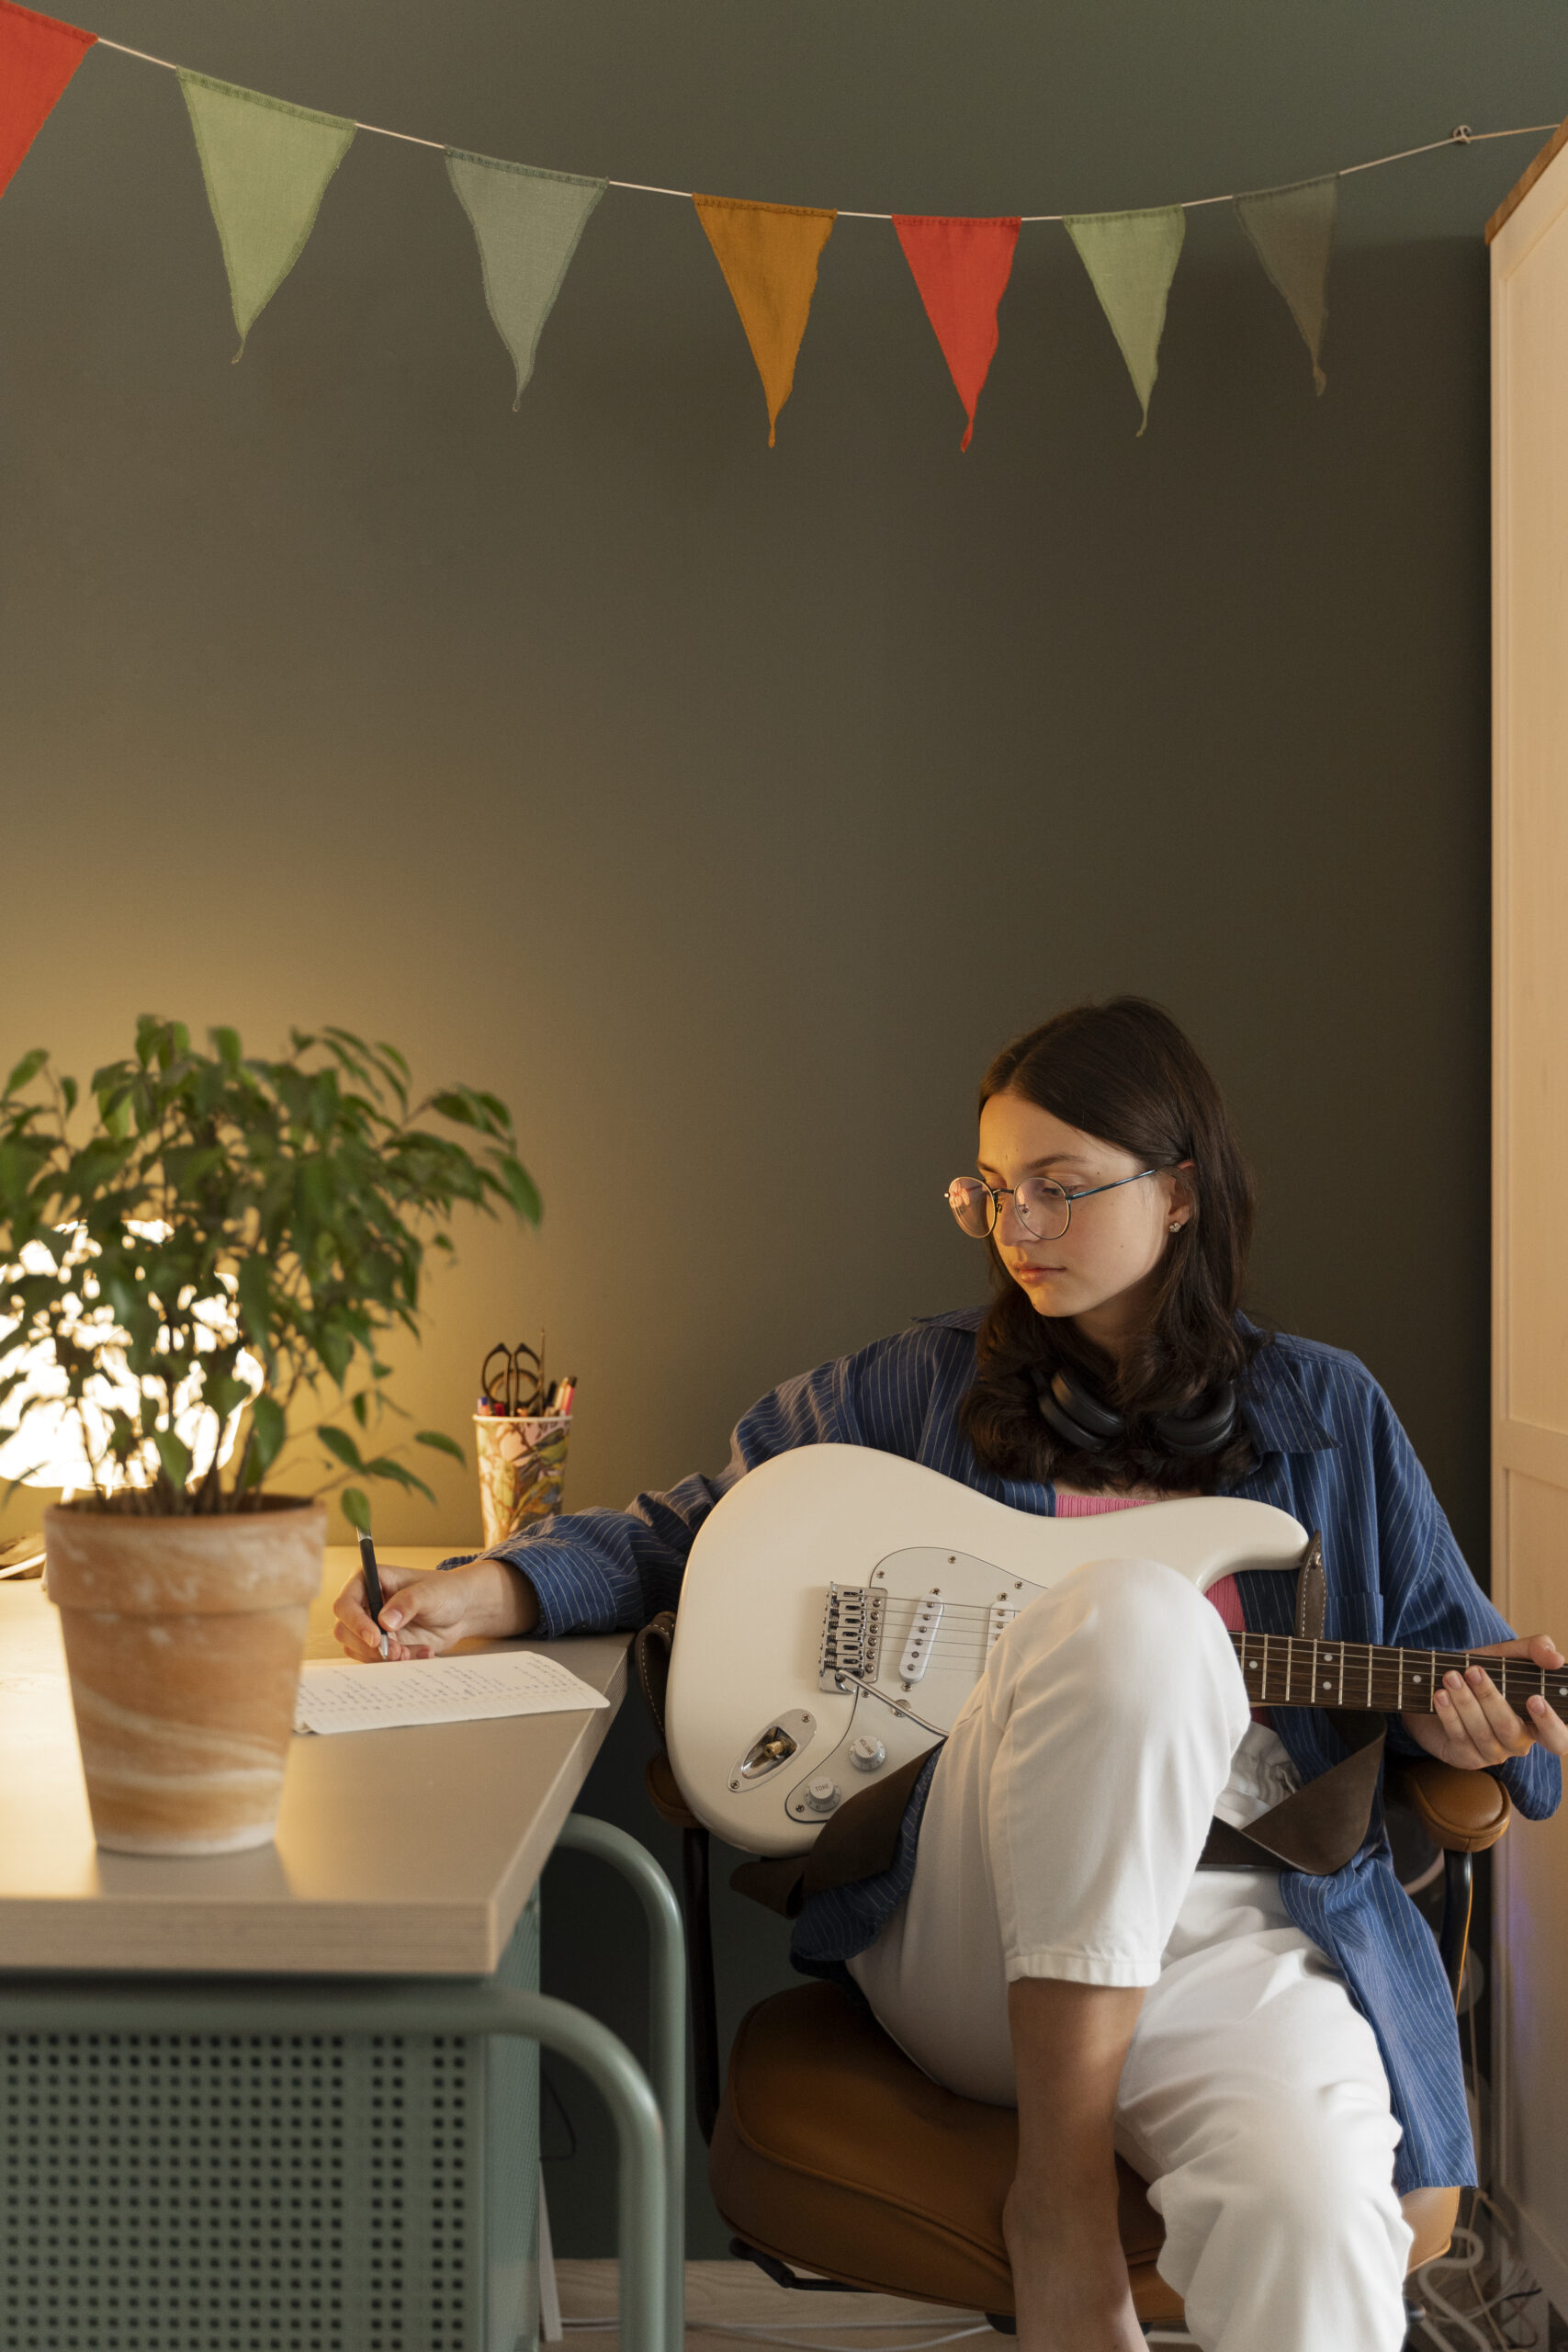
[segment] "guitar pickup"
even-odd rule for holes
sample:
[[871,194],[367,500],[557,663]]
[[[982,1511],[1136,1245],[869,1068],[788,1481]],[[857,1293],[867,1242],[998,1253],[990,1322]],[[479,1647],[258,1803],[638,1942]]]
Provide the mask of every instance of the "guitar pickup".
[[828,1589],[818,1660],[818,1686],[826,1690],[844,1688],[841,1677],[850,1674],[872,1682],[877,1678],[886,1596],[883,1593],[830,1583]]
[[1001,1634],[1018,1615],[1019,1610],[1013,1605],[1001,1600],[992,1604],[988,1610],[986,1640],[986,1652],[987,1657]]
[[944,1603],[932,1597],[928,1597],[917,1604],[913,1624],[903,1651],[898,1671],[906,1690],[922,1679],[926,1671],[932,1645],[942,1618]]

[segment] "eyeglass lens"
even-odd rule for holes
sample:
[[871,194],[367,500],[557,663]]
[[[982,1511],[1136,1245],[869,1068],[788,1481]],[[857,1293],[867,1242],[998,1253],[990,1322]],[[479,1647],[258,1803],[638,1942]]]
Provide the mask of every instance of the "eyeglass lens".
[[[1035,1178],[1027,1180],[1013,1194],[1003,1193],[1003,1203],[1010,1201],[1025,1233],[1034,1238],[1055,1239],[1067,1230],[1070,1215],[1070,1200],[1063,1188],[1047,1180]],[[947,1195],[950,1207],[962,1230],[972,1238],[985,1238],[997,1224],[997,1202],[991,1190],[976,1179],[959,1178],[950,1185]]]

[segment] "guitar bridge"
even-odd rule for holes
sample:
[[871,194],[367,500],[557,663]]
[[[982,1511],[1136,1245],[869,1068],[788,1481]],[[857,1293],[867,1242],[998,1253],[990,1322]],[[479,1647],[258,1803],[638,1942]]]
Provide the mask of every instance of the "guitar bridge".
[[819,1687],[825,1690],[844,1689],[843,1676],[852,1675],[874,1681],[878,1670],[886,1601],[884,1593],[830,1583],[828,1589],[818,1663]]

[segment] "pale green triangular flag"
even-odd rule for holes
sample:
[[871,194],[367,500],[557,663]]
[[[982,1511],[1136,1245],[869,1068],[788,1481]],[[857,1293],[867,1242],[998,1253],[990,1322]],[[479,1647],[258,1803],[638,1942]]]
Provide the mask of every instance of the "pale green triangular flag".
[[323,193],[355,136],[355,122],[306,109],[181,69],[178,77],[189,113],[210,206],[224,255],[242,356],[250,327],[296,263],[310,233]]
[[1144,412],[1139,435],[1145,431],[1169,288],[1183,243],[1186,213],[1179,206],[1068,218],[1064,221],[1090,277],[1129,369]]
[[1238,196],[1234,200],[1236,214],[1271,281],[1286,301],[1310,351],[1316,390],[1321,395],[1327,382],[1319,360],[1326,317],[1326,283],[1336,217],[1337,174],[1317,179]]
[[586,222],[608,182],[543,170],[449,149],[446,161],[452,185],[470,220],[479,248],[485,294],[491,318],[513,356],[516,377],[515,413],[532,373],[539,335],[557,298]]

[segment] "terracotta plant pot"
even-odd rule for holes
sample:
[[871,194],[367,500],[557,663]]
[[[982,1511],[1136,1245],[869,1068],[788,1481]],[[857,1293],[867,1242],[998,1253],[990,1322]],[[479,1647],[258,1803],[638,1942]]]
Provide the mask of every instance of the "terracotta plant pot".
[[325,1507],[280,1500],[273,1506],[226,1517],[141,1518],[67,1507],[46,1510],[47,1590],[61,1613],[78,1738],[98,1845],[142,1855],[207,1855],[261,1846],[272,1838],[279,1803],[310,1605],[321,1587]]

